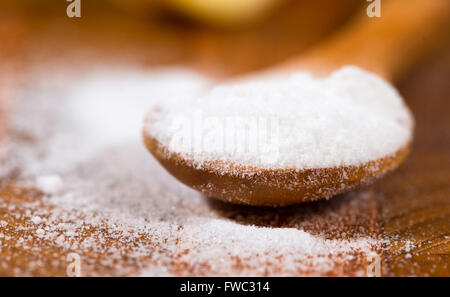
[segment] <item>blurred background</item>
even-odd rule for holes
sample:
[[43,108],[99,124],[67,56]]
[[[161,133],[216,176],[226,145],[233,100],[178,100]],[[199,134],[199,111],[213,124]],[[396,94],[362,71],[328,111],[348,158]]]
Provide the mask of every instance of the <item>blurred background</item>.
[[71,3],[61,0],[43,0],[37,1],[15,0],[7,0],[0,3],[0,21],[3,55],[19,55],[30,63],[35,57],[39,60],[64,58],[77,56],[78,60],[92,58],[134,60],[143,65],[168,64],[185,64],[215,75],[230,75],[263,68],[278,63],[298,54],[322,40],[345,24],[353,14],[365,11],[367,3],[361,0],[344,0],[340,1],[328,0],[315,1],[301,0],[250,0],[246,1],[230,0],[226,1],[192,0],[101,0],[95,1],[81,0],[81,17],[69,18],[66,14],[67,7]]
[[[72,58],[80,62],[88,60],[111,59],[115,61],[137,62],[141,65],[172,64],[184,64],[213,75],[227,76],[260,69],[282,62],[301,53],[337,33],[354,19],[356,15],[363,15],[366,22],[382,22],[383,18],[369,18],[365,12],[370,2],[359,0],[322,0],[318,1],[298,0],[249,0],[245,1],[231,0],[99,0],[95,1],[81,0],[81,17],[68,18],[66,11],[71,2],[60,0],[27,1],[23,0],[5,0],[0,2],[0,37],[2,41],[1,51],[3,56],[20,56],[23,62],[30,63],[36,59],[41,62],[45,59]],[[448,50],[448,30],[446,35],[440,32],[438,49],[442,52]],[[383,6],[391,0],[383,0],[379,3]]]

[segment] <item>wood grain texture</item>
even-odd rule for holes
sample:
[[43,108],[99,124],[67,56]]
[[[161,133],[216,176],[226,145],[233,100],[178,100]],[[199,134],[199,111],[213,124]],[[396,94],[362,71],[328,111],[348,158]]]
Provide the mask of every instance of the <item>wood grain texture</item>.
[[450,87],[448,80],[450,73],[450,55],[448,51],[431,61],[420,70],[413,74],[400,85],[400,89],[416,118],[416,138],[410,158],[396,173],[378,183],[377,188],[380,204],[380,216],[385,236],[390,237],[399,237],[412,242],[413,247],[410,252],[411,257],[405,260],[405,252],[399,254],[396,246],[390,247],[386,253],[387,275],[419,275],[450,276],[450,103],[448,99],[450,95]]
[[[448,78],[450,74],[450,47],[413,72],[398,86],[412,110],[417,120],[416,135],[411,156],[400,169],[386,177],[373,186],[325,201],[274,210],[231,205],[205,199],[205,203],[218,214],[242,224],[277,227],[300,227],[314,234],[332,234],[336,237],[349,237],[358,230],[370,236],[379,235],[390,241],[383,253],[382,274],[389,276],[419,275],[450,276],[450,107]],[[75,63],[107,63],[112,60],[148,66],[167,64],[187,65],[211,74],[227,76],[261,68],[286,59],[311,46],[343,21],[356,7],[358,1],[348,1],[344,6],[329,0],[326,5],[331,9],[323,19],[313,18],[315,9],[323,11],[320,5],[298,1],[299,4],[291,3],[266,23],[243,32],[220,32],[158,14],[144,20],[134,21],[114,12],[97,13],[95,18],[88,16],[95,8],[87,8],[83,21],[71,20],[59,15],[59,9],[50,16],[41,8],[42,15],[25,10],[17,12],[14,6],[8,14],[13,17],[0,19],[2,26],[8,25],[8,30],[0,31],[1,37],[11,41],[11,50],[1,57],[2,61],[14,62],[14,76],[20,76],[20,70],[32,67],[47,67],[47,62],[62,61]],[[65,275],[67,251],[37,237],[32,229],[22,230],[28,223],[24,220],[40,209],[49,208],[40,202],[41,194],[32,188],[25,188],[17,183],[13,171],[8,179],[0,181],[0,218],[9,225],[0,227],[2,248],[0,256],[0,275]],[[86,260],[85,275],[121,275],[134,274],[142,262],[151,263],[151,257],[120,259],[124,271],[118,271],[113,262],[109,264],[103,251],[84,251],[82,257]],[[337,267],[330,275],[357,275],[367,264],[365,259],[356,257],[352,263]],[[174,274],[189,275],[193,268],[189,263],[183,263],[175,258],[170,269]],[[109,238],[105,244],[118,246],[125,254],[128,247]],[[33,238],[27,248],[16,244],[24,236]],[[0,77],[8,77],[13,73],[2,67]],[[402,245],[406,241],[411,243],[411,250],[407,253]],[[142,238],[140,244],[151,244],[148,239]],[[107,232],[102,229],[97,231],[108,238]],[[308,275],[308,271],[302,271],[300,275]],[[80,238],[87,235],[80,231]],[[306,11],[304,5],[311,6]]]

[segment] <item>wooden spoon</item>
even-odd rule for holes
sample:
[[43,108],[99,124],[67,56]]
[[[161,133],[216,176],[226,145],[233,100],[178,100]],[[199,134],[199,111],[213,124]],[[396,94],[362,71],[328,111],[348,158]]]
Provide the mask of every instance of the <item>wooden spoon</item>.
[[[144,133],[144,141],[147,148],[160,163],[174,176],[187,185],[209,196],[233,203],[263,206],[277,206],[293,204],[331,197],[372,181],[376,178],[397,167],[404,161],[410,151],[410,143],[400,148],[393,154],[358,165],[299,170],[295,169],[265,169],[218,161],[209,163],[200,168],[179,154],[172,152],[156,139]],[[312,72],[324,74],[343,65],[355,65],[376,73],[388,80],[397,79],[414,62],[430,52],[438,40],[437,36],[443,33],[450,9],[449,0],[392,0],[383,4],[381,18],[370,19],[367,15],[359,16],[346,28],[302,57],[286,63],[273,71],[308,70]],[[152,119],[148,118],[146,123],[151,125]]]

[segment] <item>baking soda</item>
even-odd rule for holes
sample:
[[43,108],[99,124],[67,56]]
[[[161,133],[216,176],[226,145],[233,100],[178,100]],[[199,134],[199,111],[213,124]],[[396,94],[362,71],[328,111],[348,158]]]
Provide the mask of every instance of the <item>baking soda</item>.
[[63,188],[63,182],[60,176],[58,175],[47,175],[43,176],[38,176],[36,179],[36,187],[45,194],[50,195],[58,194],[62,192]]
[[412,137],[413,120],[411,114],[400,96],[394,88],[377,76],[355,67],[345,67],[324,78],[316,78],[307,73],[295,73],[285,78],[275,77],[266,77],[247,82],[215,87],[206,95],[174,105],[164,105],[156,112],[150,113],[145,128],[148,135],[155,138],[172,152],[179,153],[185,158],[200,166],[206,162],[218,160],[231,162],[241,165],[275,169],[282,168],[306,169],[358,165],[394,154],[409,143]]
[[[376,221],[376,216],[365,211],[373,201],[371,191],[355,192],[332,201],[277,210],[234,206],[211,200],[179,183],[165,171],[144,148],[140,134],[144,113],[158,105],[171,106],[176,110],[158,123],[155,129],[161,140],[171,136],[171,130],[164,130],[162,124],[184,110],[192,110],[188,102],[202,95],[209,84],[207,80],[193,73],[176,69],[147,71],[143,70],[105,69],[79,75],[65,75],[67,81],[54,81],[47,75],[45,84],[35,77],[27,78],[30,84],[20,92],[10,116],[11,137],[3,144],[7,154],[1,174],[3,178],[14,175],[17,182],[27,187],[36,187],[46,194],[41,198],[19,203],[0,201],[0,208],[12,209],[3,215],[8,222],[19,219],[25,222],[20,227],[21,240],[13,243],[22,249],[33,251],[40,256],[50,249],[80,253],[83,265],[82,272],[91,275],[105,274],[98,267],[109,267],[107,274],[118,275],[326,275],[377,251],[382,242],[360,222]],[[398,95],[379,79],[355,69],[346,69],[333,75],[332,81],[318,81],[308,76],[294,76],[287,85],[280,83],[280,95],[268,86],[265,96],[256,87],[240,86],[215,89],[210,95],[211,103],[199,105],[207,116],[262,115],[273,116],[280,120],[280,136],[287,137],[285,129],[289,123],[294,130],[281,149],[280,166],[292,166],[294,155],[284,151],[289,144],[298,155],[298,166],[328,165],[349,162],[360,162],[371,153],[390,153],[410,138],[410,117]],[[352,84],[345,78],[356,74],[368,79],[368,86],[375,85],[383,90],[375,90],[362,99],[358,88],[349,100],[343,95],[353,91],[336,83]],[[298,98],[305,106],[297,102],[288,86],[306,81],[313,83],[307,100],[318,100],[318,106]],[[317,97],[317,86],[329,86],[334,90],[323,98]],[[42,266],[41,259],[27,264],[29,270]],[[240,161],[257,162],[248,155],[239,155]],[[346,115],[351,116],[341,125],[335,120]],[[249,100],[240,110],[236,104]],[[360,270],[352,273],[365,275],[365,269]],[[350,101],[364,100],[349,107]],[[373,134],[359,135],[373,129]],[[336,123],[331,132],[325,130]],[[5,228],[14,228],[5,221]],[[359,150],[354,146],[360,139]],[[0,247],[8,250],[9,243]],[[350,144],[343,140],[350,136]],[[270,157],[265,155],[258,163]],[[370,146],[379,141],[375,149]],[[319,159],[318,152],[325,154]],[[382,106],[375,99],[387,105]],[[313,117],[318,119],[315,126]]]

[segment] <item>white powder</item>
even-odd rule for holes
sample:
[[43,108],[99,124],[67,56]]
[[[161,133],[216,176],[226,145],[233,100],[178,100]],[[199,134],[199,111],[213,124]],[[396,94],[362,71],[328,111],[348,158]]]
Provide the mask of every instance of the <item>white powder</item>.
[[173,152],[181,153],[188,159],[199,165],[213,160],[231,161],[239,164],[267,168],[294,168],[299,169],[332,167],[344,165],[357,165],[392,154],[408,144],[412,136],[413,119],[402,99],[394,88],[377,76],[355,67],[345,67],[324,78],[316,78],[307,73],[297,73],[285,78],[276,77],[217,87],[205,96],[191,100],[186,100],[177,105],[163,106],[162,112],[152,113],[146,125],[147,133],[157,139]]
[[[372,203],[371,192],[357,192],[329,201],[275,210],[234,206],[211,200],[179,183],[161,168],[145,149],[140,136],[141,121],[145,111],[168,98],[179,101],[172,105],[187,108],[185,101],[199,94],[209,82],[194,74],[177,70],[137,71],[107,70],[76,76],[66,76],[67,82],[53,83],[47,74],[44,87],[34,77],[28,78],[32,86],[23,90],[17,99],[9,121],[12,128],[11,138],[5,143],[7,154],[0,177],[15,176],[16,181],[28,183],[51,172],[64,180],[64,192],[54,191],[55,179],[45,180],[39,188],[51,188],[43,198],[15,203],[0,201],[0,208],[16,209],[5,213],[5,220],[12,221],[18,219],[29,222],[21,227],[22,240],[15,244],[26,250],[32,250],[39,258],[46,254],[46,250],[56,246],[66,253],[75,252],[82,255],[84,273],[93,275],[106,273],[113,275],[129,274],[142,275],[321,275],[339,272],[346,264],[372,254],[379,246],[379,241],[360,222],[370,222],[375,217],[364,211]],[[384,131],[404,137],[401,127],[393,124],[390,117],[385,115],[388,125],[395,131]],[[42,257],[28,264],[30,269],[41,266]],[[390,106],[396,104],[385,98],[378,98]],[[267,103],[279,112],[274,103],[266,98]],[[394,100],[400,109],[404,111],[401,101]],[[358,266],[363,270],[351,273],[365,274],[364,266]],[[7,249],[9,245],[0,242],[0,248]],[[98,271],[99,267],[108,267],[107,271]],[[212,94],[228,91],[217,89]],[[376,123],[380,116],[372,116]],[[14,228],[6,223],[3,228]],[[396,115],[398,110],[394,108],[391,112]],[[380,108],[376,102],[373,109]],[[232,105],[230,111],[237,111]],[[286,100],[294,101],[286,95]],[[275,227],[283,222],[283,227]]]
[[63,188],[63,182],[62,178],[58,175],[47,175],[43,176],[38,176],[36,179],[36,185],[39,190],[40,190],[45,194],[52,195],[59,194],[62,192]]
[[32,217],[31,221],[35,224],[38,224],[42,222],[42,220],[39,216],[36,216]]

